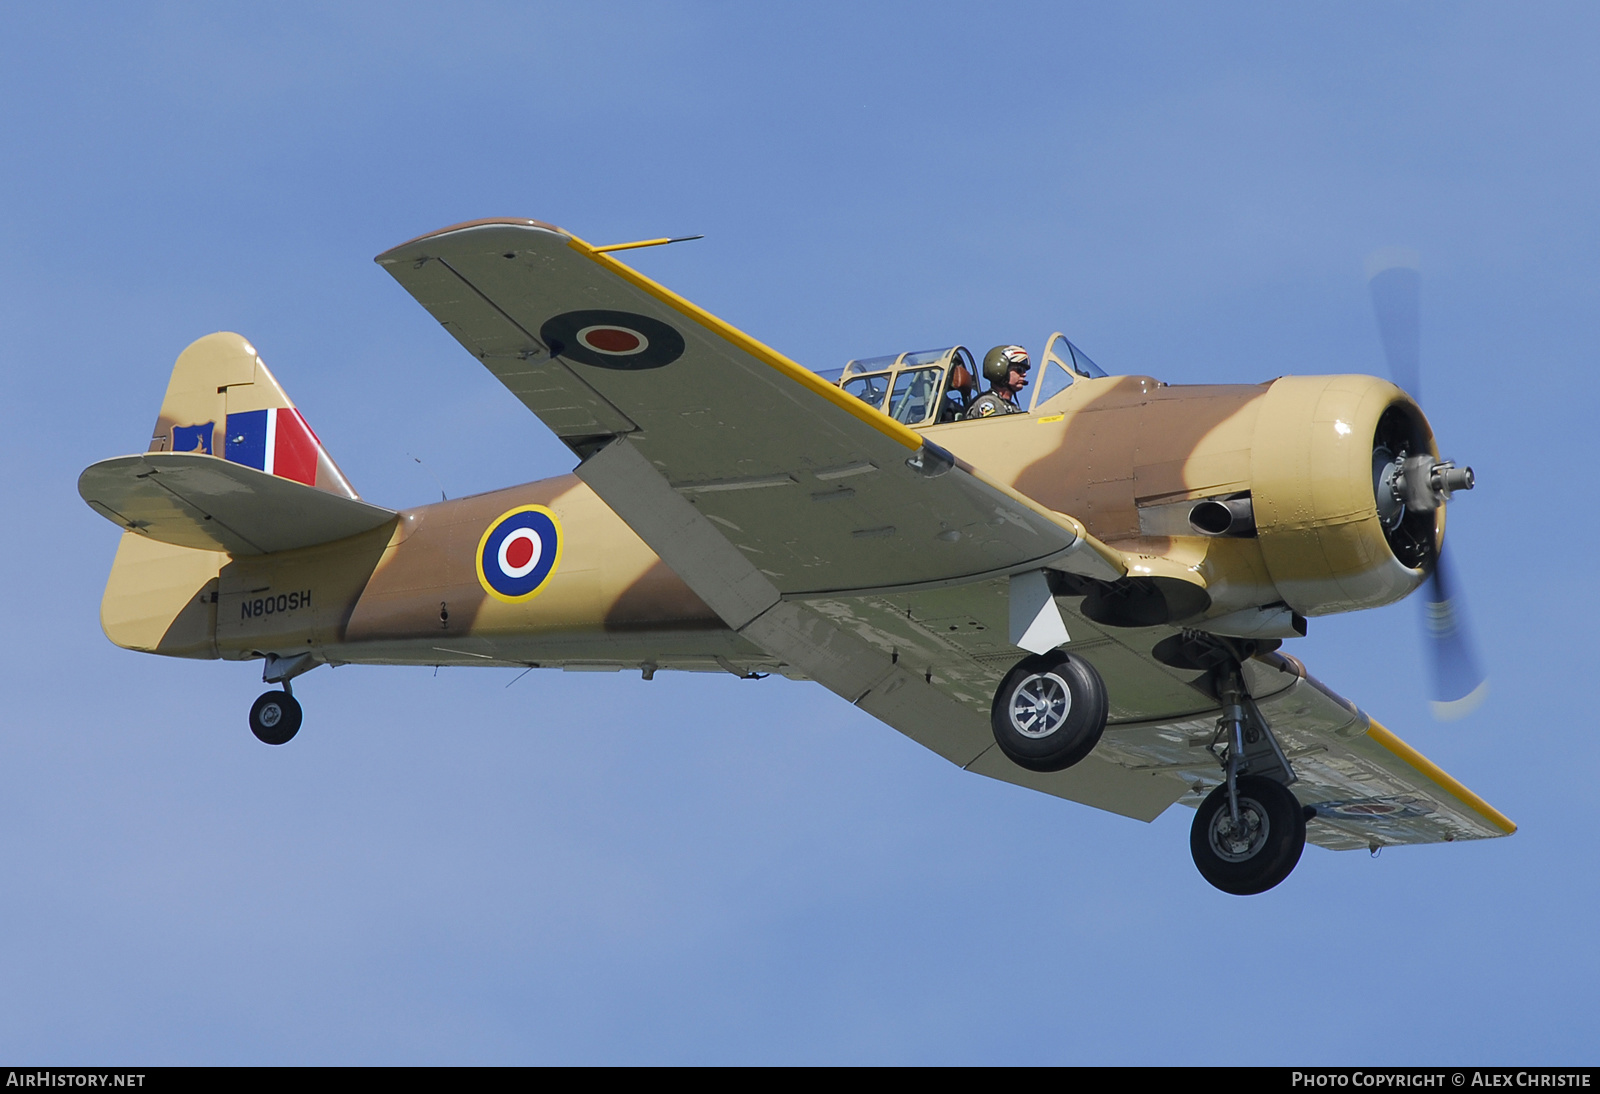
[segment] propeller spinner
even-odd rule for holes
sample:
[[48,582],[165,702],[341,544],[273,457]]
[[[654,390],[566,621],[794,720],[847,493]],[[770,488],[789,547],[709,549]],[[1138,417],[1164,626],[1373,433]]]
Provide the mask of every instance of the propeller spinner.
[[[1477,707],[1487,692],[1487,683],[1460,605],[1455,596],[1458,585],[1441,545],[1427,582],[1423,610],[1424,635],[1430,671],[1431,707],[1436,717],[1445,720],[1462,717]],[[1369,286],[1385,356],[1394,382],[1421,404],[1420,347],[1420,274],[1416,252],[1388,248],[1374,253],[1367,261]],[[1457,468],[1452,461],[1437,461],[1426,451],[1410,453],[1402,445],[1397,451],[1380,444],[1374,453],[1374,485],[1384,526],[1399,531],[1407,515],[1428,513],[1447,502],[1453,491],[1472,489],[1474,476],[1470,468]]]

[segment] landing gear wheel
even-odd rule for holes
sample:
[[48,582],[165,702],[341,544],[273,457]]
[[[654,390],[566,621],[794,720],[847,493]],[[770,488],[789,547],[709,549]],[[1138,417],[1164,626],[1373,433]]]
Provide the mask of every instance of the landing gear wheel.
[[300,703],[285,691],[275,690],[262,694],[252,705],[249,716],[250,729],[258,739],[269,745],[283,745],[296,735],[302,723],[302,711]]
[[1252,895],[1271,889],[1290,875],[1301,855],[1306,841],[1306,818],[1304,809],[1289,788],[1268,778],[1245,776],[1237,780],[1239,824],[1235,825],[1231,814],[1226,783],[1217,787],[1200,805],[1191,829],[1191,851],[1199,872],[1215,888],[1234,895]]
[[1049,772],[1062,770],[1082,760],[1095,747],[1105,727],[1108,711],[1105,686],[1092,664],[1058,650],[1023,659],[1001,682],[992,705],[991,722],[996,742],[1009,759],[1030,771]]

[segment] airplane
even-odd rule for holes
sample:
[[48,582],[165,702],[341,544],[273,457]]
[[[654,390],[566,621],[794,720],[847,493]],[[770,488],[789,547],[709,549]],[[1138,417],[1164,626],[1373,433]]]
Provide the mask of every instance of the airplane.
[[267,690],[250,709],[250,729],[268,745],[290,741],[303,721],[291,681],[320,664],[459,665],[723,673],[813,681],[966,770],[1148,822],[1176,803],[1195,808],[1190,851],[1203,879],[1230,895],[1269,891],[1293,871],[1306,843],[1351,850],[1510,835],[1514,824],[1280,649],[1316,616],[1378,607],[1401,599],[1437,574],[1447,504],[1474,476],[1441,456],[1426,416],[1401,386],[1371,376],[1286,376],[1260,384],[1180,386],[1103,372],[1060,331],[1046,340],[1026,410],[968,417],[978,363],[964,346],[862,359],[826,374],[810,371],[625,265],[613,252],[671,241],[596,246],[539,220],[503,218],[463,222],[394,247],[375,260],[574,453],[572,474],[396,511],[362,500],[248,340],[230,332],[201,337],[177,357],[147,452],[100,461],[81,474],[80,496],[123,530],[101,606],[102,629],[117,646],[168,656],[262,661]]

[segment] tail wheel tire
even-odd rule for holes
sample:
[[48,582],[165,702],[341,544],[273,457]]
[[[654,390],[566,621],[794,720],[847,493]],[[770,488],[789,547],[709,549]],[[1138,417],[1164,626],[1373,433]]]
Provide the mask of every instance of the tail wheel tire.
[[1197,868],[1206,881],[1218,889],[1234,895],[1252,895],[1269,890],[1287,878],[1299,860],[1306,841],[1306,812],[1289,788],[1267,778],[1246,776],[1237,779],[1239,823],[1235,824],[1231,814],[1226,784],[1220,785],[1201,803],[1191,829],[1191,850]]
[[270,745],[283,745],[295,736],[302,724],[302,710],[299,702],[283,690],[265,692],[252,705],[249,717],[251,731],[261,741]]
[[1105,686],[1094,667],[1082,659],[1058,650],[1023,659],[1009,672],[998,688],[991,710],[991,724],[997,744],[1006,756],[1025,769],[1042,772],[1061,771],[1085,758],[1099,741],[1107,720],[1108,706]]

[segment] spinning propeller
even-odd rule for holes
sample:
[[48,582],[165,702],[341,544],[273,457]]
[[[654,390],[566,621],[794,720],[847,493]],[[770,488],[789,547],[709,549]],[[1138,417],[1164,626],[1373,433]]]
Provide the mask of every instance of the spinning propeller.
[[[1423,623],[1431,680],[1431,706],[1436,717],[1447,720],[1466,716],[1482,702],[1488,686],[1456,595],[1458,586],[1442,545],[1426,583]],[[1386,248],[1370,256],[1366,267],[1382,345],[1393,381],[1421,405],[1420,368],[1420,277],[1416,255],[1412,252]],[[1453,490],[1472,488],[1472,470],[1448,463],[1434,463],[1430,454],[1391,453],[1381,447],[1374,455],[1375,479],[1382,517],[1386,501],[1400,514],[1408,506],[1443,504]]]

